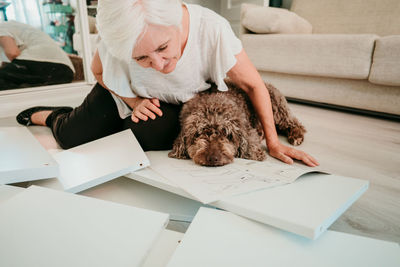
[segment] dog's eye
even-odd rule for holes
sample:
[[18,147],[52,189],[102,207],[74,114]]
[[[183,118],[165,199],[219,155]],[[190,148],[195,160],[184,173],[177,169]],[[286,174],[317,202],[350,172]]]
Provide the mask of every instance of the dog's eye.
[[233,139],[233,135],[232,134],[228,134],[227,136],[228,140],[232,140]]

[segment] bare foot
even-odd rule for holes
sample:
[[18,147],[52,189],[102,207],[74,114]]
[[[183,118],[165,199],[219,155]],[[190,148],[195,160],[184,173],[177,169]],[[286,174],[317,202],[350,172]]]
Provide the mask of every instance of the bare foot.
[[47,117],[53,112],[49,110],[44,110],[46,111],[41,111],[33,113],[31,117],[31,122],[36,125],[39,125],[46,126],[46,122],[45,124]]

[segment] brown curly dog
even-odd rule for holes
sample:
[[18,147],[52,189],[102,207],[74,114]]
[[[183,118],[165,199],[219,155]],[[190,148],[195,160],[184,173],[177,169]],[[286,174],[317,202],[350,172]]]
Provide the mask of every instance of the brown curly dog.
[[[192,158],[195,163],[206,166],[220,166],[231,163],[235,157],[263,161],[267,155],[261,143],[264,137],[261,124],[246,93],[226,79],[229,91],[225,92],[218,92],[215,85],[209,90],[199,94],[183,105],[180,115],[181,131],[174,143],[172,151],[167,155],[170,157],[184,159]],[[274,119],[278,132],[286,135],[290,144],[299,145],[304,141],[305,128],[290,112],[286,99],[274,86],[266,83],[271,99]]]

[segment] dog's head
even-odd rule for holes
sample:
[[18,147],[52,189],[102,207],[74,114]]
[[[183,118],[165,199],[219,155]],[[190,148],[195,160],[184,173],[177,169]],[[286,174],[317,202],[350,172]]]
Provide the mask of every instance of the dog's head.
[[180,135],[175,142],[172,150],[169,155],[170,157],[181,158],[191,158],[197,164],[205,166],[222,166],[231,163],[236,156],[240,156],[243,150],[246,150],[248,145],[246,133],[241,126],[240,119],[235,120],[231,118],[223,118],[215,119],[215,118],[199,120],[199,117],[195,114],[191,114],[186,119],[182,126]]
[[188,140],[187,147],[187,152],[190,158],[192,158],[195,163],[205,166],[220,166],[228,164],[232,162],[234,158],[237,153],[238,145],[234,140],[232,133],[229,133],[227,129],[222,129],[218,127],[206,127],[198,131],[193,135],[192,140]]

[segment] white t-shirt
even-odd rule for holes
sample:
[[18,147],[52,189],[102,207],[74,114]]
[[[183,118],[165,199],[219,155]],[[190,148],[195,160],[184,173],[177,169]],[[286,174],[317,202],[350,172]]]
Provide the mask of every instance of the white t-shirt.
[[[29,25],[14,21],[0,22],[0,36],[9,36],[14,39],[21,52],[17,59],[22,60],[26,60],[57,63],[67,65],[74,73],[75,71],[72,63],[65,52],[58,46],[56,42],[43,32]],[[6,57],[2,47],[0,45],[0,60],[9,62],[8,58]]]
[[[178,61],[175,70],[167,75],[150,68],[144,68],[137,64],[135,60],[123,61],[111,56],[104,43],[100,40],[98,49],[103,68],[103,81],[107,87],[122,97],[130,97],[157,98],[161,101],[176,104],[188,101],[197,93],[208,89],[211,85],[205,82],[209,79],[215,83],[220,91],[228,90],[224,80],[226,74],[236,63],[235,55],[239,54],[243,48],[241,42],[234,34],[228,21],[213,11],[198,5],[186,4],[189,14],[189,36],[182,55]],[[113,95],[121,118],[125,118],[131,115],[132,111],[119,97]]]

